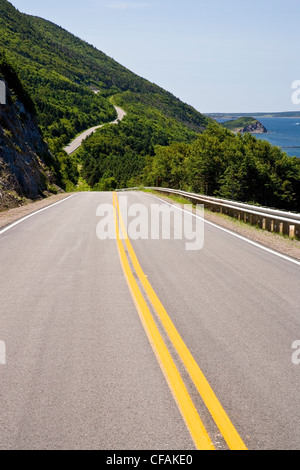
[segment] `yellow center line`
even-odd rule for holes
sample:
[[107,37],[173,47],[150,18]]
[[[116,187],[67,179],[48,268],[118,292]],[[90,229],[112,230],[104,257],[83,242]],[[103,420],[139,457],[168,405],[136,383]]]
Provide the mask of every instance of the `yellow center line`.
[[116,205],[119,216],[121,229],[124,237],[128,252],[137,275],[160,319],[163,326],[192,380],[210,413],[223,436],[230,450],[247,450],[246,446],[223,408],[207,380],[194,358],[176,329],[163,305],[160,301],[142,269],[131,244],[128,238],[127,234],[119,207],[117,195],[115,194]]
[[116,232],[117,244],[122,267],[133,299],[143,325],[151,345],[177,404],[196,447],[199,450],[214,450],[214,447],[189,394],[178,370],[161,336],[145,300],[132,273],[123,244],[120,237],[120,232],[115,202],[115,198],[113,198],[114,208],[114,215]]

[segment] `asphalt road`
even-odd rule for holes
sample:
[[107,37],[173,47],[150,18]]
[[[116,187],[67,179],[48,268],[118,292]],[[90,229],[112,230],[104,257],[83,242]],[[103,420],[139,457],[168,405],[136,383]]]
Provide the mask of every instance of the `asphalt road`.
[[[148,339],[134,303],[121,265],[116,240],[99,240],[95,234],[99,219],[96,214],[99,204],[112,204],[112,193],[80,193],[28,219],[0,234],[0,340],[6,344],[6,365],[0,365],[0,449],[131,449],[194,450],[195,445]],[[300,339],[300,266],[271,254],[209,224],[205,224],[205,245],[201,251],[186,251],[184,240],[137,240],[131,242],[143,270],[178,331],[248,449],[300,449],[300,394],[299,390],[300,366],[292,363],[293,342]],[[166,335],[162,335],[172,354],[191,397],[215,448],[226,448],[223,438],[177,357]],[[129,205],[139,203],[149,210],[158,200],[150,194],[127,193]]]
[[[106,124],[102,124],[104,125],[95,126],[85,131],[76,138],[69,144],[63,149],[69,154],[69,155],[75,152],[81,145],[83,141],[84,140],[98,129],[102,128]],[[125,116],[126,112],[119,107],[115,106],[114,107],[117,112],[118,116],[116,120],[110,123],[110,124],[114,125],[119,123]]]

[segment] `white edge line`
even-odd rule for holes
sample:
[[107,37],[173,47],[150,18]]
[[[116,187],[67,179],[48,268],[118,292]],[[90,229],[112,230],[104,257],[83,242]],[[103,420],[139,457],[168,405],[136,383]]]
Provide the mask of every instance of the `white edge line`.
[[57,202],[45,207],[26,216],[9,225],[0,231],[0,235],[1,235],[12,228],[26,220],[38,214],[55,206],[62,203],[75,196],[77,194],[73,194],[73,195],[67,197]]
[[[201,220],[204,220],[204,222],[220,230],[244,241],[248,243],[269,253],[286,260],[300,266],[300,261],[298,261],[288,256],[282,254],[264,246],[245,237],[234,232],[224,228],[197,215],[193,214],[193,216]],[[187,213],[187,211],[158,197],[154,195],[151,195],[155,198],[162,202],[164,202],[171,206],[172,206],[182,211]],[[190,211],[189,214],[191,214]]]

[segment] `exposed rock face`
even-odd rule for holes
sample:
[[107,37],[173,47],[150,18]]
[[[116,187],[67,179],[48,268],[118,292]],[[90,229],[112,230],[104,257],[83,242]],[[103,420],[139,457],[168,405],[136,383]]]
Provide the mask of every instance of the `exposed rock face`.
[[268,131],[263,125],[261,122],[257,121],[256,121],[251,124],[248,125],[242,129],[241,129],[235,132],[249,133],[253,133],[258,134],[267,133]]
[[22,199],[26,198],[34,200],[48,195],[47,189],[50,184],[54,184],[53,176],[47,167],[53,165],[54,161],[46,143],[42,139],[35,117],[26,111],[22,103],[16,99],[6,82],[7,90],[7,105],[0,104],[0,210],[21,205]]
[[223,126],[232,132],[237,133],[253,133],[258,134],[263,133],[267,133],[268,131],[263,125],[261,122],[256,119],[252,117],[243,117],[236,119],[227,121],[222,123]]

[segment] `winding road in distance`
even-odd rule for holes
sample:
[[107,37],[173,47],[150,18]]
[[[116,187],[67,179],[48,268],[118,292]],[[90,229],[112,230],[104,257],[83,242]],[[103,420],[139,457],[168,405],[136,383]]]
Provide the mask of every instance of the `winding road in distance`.
[[[205,226],[205,248],[196,252],[186,252],[184,240],[121,240],[117,228],[123,229],[125,215],[114,194],[91,192],[76,194],[0,232],[0,339],[6,346],[6,364],[0,366],[0,449],[192,450],[196,448],[235,449],[300,449],[300,366],[292,362],[292,344],[300,338],[300,264],[294,260],[280,257],[208,222]],[[100,240],[96,234],[100,212],[98,207],[114,208],[115,239]],[[150,213],[152,205],[160,202],[154,195],[128,191],[128,207],[141,203]]]
[[[84,139],[85,139],[96,131],[96,130],[101,128],[107,124],[102,124],[104,125],[95,126],[85,131],[81,134],[75,139],[67,146],[64,149],[65,153],[66,152],[70,155],[76,151],[81,145]],[[114,107],[117,112],[118,116],[116,120],[110,123],[111,124],[113,125],[117,124],[126,116],[126,112],[119,107],[115,106]]]

